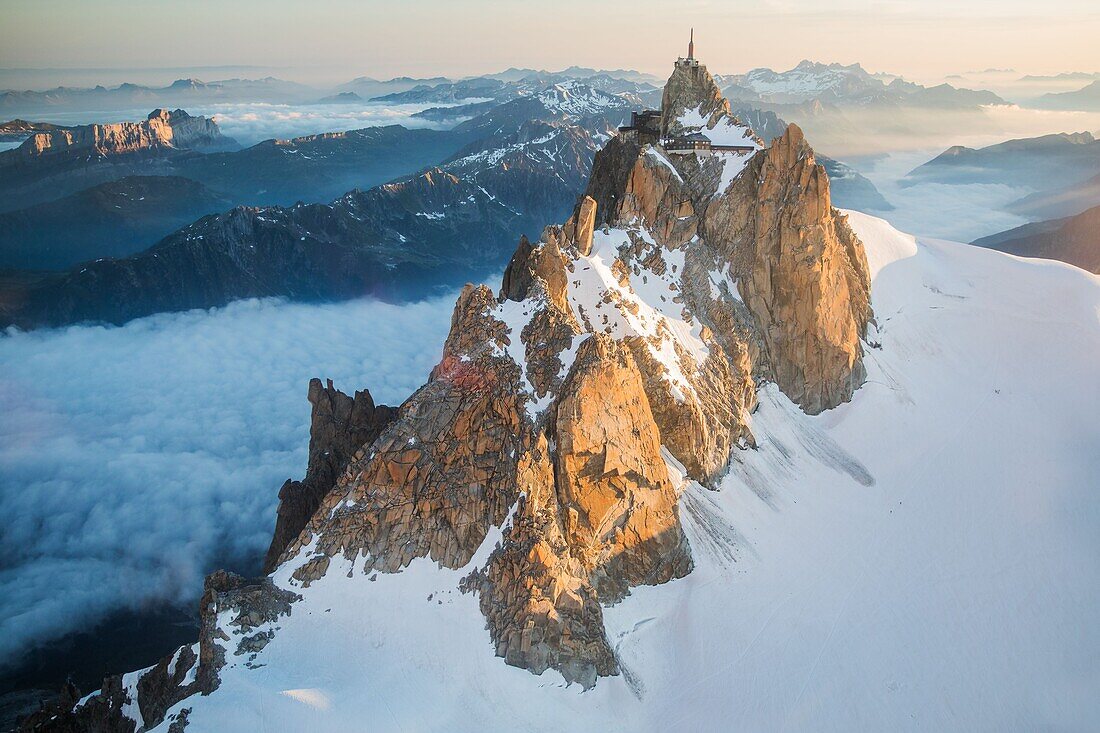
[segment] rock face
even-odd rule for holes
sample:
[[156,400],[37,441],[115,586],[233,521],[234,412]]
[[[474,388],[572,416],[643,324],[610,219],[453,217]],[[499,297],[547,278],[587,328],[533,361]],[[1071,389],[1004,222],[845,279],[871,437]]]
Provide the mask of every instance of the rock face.
[[667,137],[676,137],[696,132],[703,133],[715,144],[742,145],[760,144],[760,137],[733,115],[729,103],[704,65],[678,62],[664,88],[662,98],[662,134]]
[[[441,359],[426,383],[374,432],[366,429],[343,469],[317,458],[317,472],[337,473],[333,487],[308,494],[322,497],[313,515],[276,561],[279,593],[309,593],[312,584],[361,581],[365,574],[394,573],[424,558],[464,573],[461,590],[476,594],[496,651],[507,663],[539,674],[554,668],[568,681],[590,687],[620,669],[603,624],[603,606],[621,601],[635,586],[668,582],[692,572],[693,561],[678,505],[685,478],[715,486],[735,451],[752,449],[751,417],[758,383],[771,380],[807,411],[816,412],[846,401],[863,377],[860,338],[870,317],[868,272],[860,244],[830,203],[827,175],[794,125],[768,151],[707,91],[714,85],[704,69],[678,67],[665,96],[694,114],[712,104],[720,113],[707,119],[715,136],[754,142],[750,150],[678,154],[616,136],[599,152],[587,191],[566,223],[547,227],[535,244],[523,237],[505,273],[500,293],[468,285],[459,297]],[[216,580],[212,598],[233,608],[272,608],[266,579],[246,594],[238,582]],[[311,384],[316,420],[354,414],[357,402]],[[212,643],[199,652],[200,670],[220,670],[226,648]],[[310,450],[330,450],[336,439],[316,425]],[[238,653],[263,646],[252,632],[237,643]],[[273,552],[304,512],[295,510],[272,547]],[[350,451],[357,439],[340,426],[341,447]]]
[[273,539],[265,557],[263,568],[265,573],[271,572],[289,543],[296,538],[314,514],[325,495],[329,492],[354,453],[363,445],[372,443],[397,414],[396,408],[375,404],[368,390],[357,391],[353,398],[334,388],[330,379],[325,386],[318,378],[309,382],[308,398],[312,408],[309,455],[307,473],[302,481],[287,480],[279,491],[279,506]]
[[602,599],[612,602],[625,595],[632,585],[663,583],[690,571],[690,557],[676,510],[677,494],[662,456],[660,435],[647,398],[642,376],[627,345],[599,332],[582,343],[556,406],[556,473],[558,477],[558,499],[563,504],[567,536],[572,554],[594,570],[591,581]]
[[295,571],[293,577],[306,585],[324,575],[336,555],[354,562],[363,554],[362,570],[399,571],[415,558],[427,556],[446,567],[463,567],[477,550],[491,526],[500,526],[517,497],[516,473],[531,443],[522,419],[523,398],[516,388],[516,367],[494,349],[504,337],[503,324],[485,317],[494,300],[488,288],[466,288],[456,307],[454,326],[441,360],[428,383],[402,405],[397,418],[372,445],[363,445],[299,538],[287,548],[282,561],[295,559],[305,547],[313,549]]
[[680,134],[691,127],[683,120],[685,113],[696,113],[707,122],[707,127],[713,127],[725,118],[731,118],[730,106],[704,65],[678,65],[664,88],[662,98],[662,130],[671,135]]
[[845,218],[831,207],[828,178],[797,126],[792,124],[764,155],[755,156],[727,196],[712,200],[707,212],[708,238],[737,264],[742,294],[758,326],[775,381],[788,396],[812,414],[848,400],[864,378],[861,342],[871,315],[869,273],[863,249],[848,226]]

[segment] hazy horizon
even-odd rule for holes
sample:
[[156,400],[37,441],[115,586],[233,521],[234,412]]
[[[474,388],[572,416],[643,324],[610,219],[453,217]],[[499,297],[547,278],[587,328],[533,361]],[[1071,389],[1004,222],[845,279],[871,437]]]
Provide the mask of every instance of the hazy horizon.
[[860,63],[871,72],[898,74],[917,81],[1000,68],[1035,74],[1098,70],[1092,39],[1100,33],[1100,12],[1082,0],[1060,0],[1040,6],[1018,0],[980,0],[963,7],[940,0],[918,4],[909,0],[881,3],[847,0],[824,11],[804,0],[759,3],[747,8],[705,0],[676,3],[676,17],[656,25],[651,21],[669,7],[649,0],[592,4],[566,0],[546,8],[479,0],[424,0],[399,6],[331,0],[306,5],[285,0],[241,0],[230,5],[197,0],[183,12],[174,7],[170,22],[156,11],[158,3],[106,0],[95,4],[95,13],[73,0],[47,4],[9,0],[3,10],[6,22],[0,25],[0,68],[9,79],[16,70],[44,72],[141,72],[232,69],[282,70],[282,77],[316,83],[331,83],[361,75],[383,78],[406,75],[458,77],[495,72],[514,67],[555,70],[574,65],[611,69],[626,68],[663,75],[676,55],[683,53],[689,26],[696,26],[697,55],[716,71],[729,74],[763,66],[786,70],[804,59],[845,64]]

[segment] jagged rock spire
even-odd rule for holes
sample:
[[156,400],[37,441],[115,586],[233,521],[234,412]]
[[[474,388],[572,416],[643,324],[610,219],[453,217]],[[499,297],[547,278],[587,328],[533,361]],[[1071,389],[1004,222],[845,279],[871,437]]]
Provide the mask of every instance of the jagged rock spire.
[[[755,446],[750,422],[758,385],[771,381],[807,412],[820,412],[847,400],[864,377],[861,337],[870,318],[870,282],[863,246],[831,204],[827,175],[795,124],[768,150],[677,155],[624,136],[613,137],[596,157],[588,190],[565,225],[548,226],[537,243],[521,240],[496,297],[487,287],[467,285],[457,301],[443,355],[427,382],[390,416],[364,394],[353,399],[316,383],[310,387],[316,423],[309,470],[326,476],[305,497],[321,500],[310,520],[278,557],[277,583],[214,576],[203,599],[204,625],[197,658],[197,677],[166,676],[170,657],[135,685],[141,709],[212,691],[227,654],[260,654],[271,636],[258,637],[251,619],[267,624],[290,613],[296,594],[337,569],[352,582],[428,560],[465,573],[460,590],[475,593],[497,655],[538,675],[550,668],[588,688],[621,667],[604,625],[601,606],[621,600],[634,586],[664,583],[692,572],[693,559],[678,507],[681,492],[696,491],[685,478],[716,488],[735,451]],[[670,109],[705,117],[710,131],[730,134],[736,121],[705,67],[679,64],[664,93]],[[103,708],[114,715],[134,698],[118,682],[71,714],[84,722]],[[333,446],[343,449],[335,484],[325,489],[334,467],[312,459]],[[378,432],[356,450],[342,439],[351,430]],[[501,538],[487,559],[479,552],[495,527]],[[298,526],[296,513],[283,527]]]

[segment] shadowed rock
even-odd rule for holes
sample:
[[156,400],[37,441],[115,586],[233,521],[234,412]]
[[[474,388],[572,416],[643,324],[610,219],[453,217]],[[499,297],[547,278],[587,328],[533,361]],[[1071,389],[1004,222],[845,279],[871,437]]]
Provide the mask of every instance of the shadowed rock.
[[376,406],[368,390],[357,391],[353,398],[334,388],[331,379],[324,386],[318,378],[309,382],[308,399],[312,406],[308,468],[303,481],[287,480],[279,491],[279,504],[274,535],[264,560],[263,573],[271,572],[288,544],[295,539],[312,517],[325,495],[331,490],[353,454],[363,446],[371,444],[388,424],[396,418],[398,409],[384,405]]

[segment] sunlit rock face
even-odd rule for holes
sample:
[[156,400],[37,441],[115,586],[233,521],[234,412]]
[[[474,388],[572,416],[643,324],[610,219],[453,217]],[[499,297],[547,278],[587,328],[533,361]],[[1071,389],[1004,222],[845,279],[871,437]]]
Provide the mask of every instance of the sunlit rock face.
[[756,155],[726,195],[709,203],[705,219],[705,237],[736,266],[743,298],[751,313],[769,363],[768,374],[791,399],[810,413],[817,413],[848,400],[864,378],[861,340],[871,317],[869,276],[864,249],[847,224],[846,218],[831,206],[828,178],[798,126],[793,125],[764,153]]

